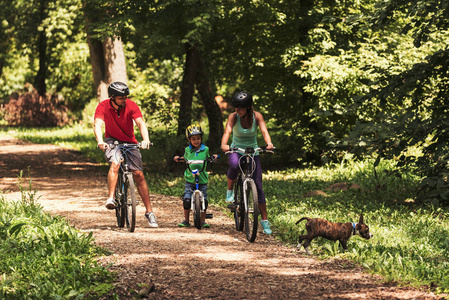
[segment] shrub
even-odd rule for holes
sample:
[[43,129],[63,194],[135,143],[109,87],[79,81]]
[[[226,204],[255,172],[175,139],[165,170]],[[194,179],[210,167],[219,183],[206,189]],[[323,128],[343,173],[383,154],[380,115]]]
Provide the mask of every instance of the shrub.
[[67,107],[63,105],[59,96],[55,95],[48,95],[45,97],[39,96],[38,92],[31,84],[27,84],[23,91],[14,93],[10,96],[8,103],[4,105],[0,108],[0,114],[9,125],[14,126],[39,127],[64,126],[68,124],[70,120],[68,116],[68,111]]

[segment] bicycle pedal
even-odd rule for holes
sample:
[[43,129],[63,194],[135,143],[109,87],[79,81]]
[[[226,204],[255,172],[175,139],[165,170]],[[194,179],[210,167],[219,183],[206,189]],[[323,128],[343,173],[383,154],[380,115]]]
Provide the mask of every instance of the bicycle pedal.
[[231,203],[227,205],[227,208],[231,209],[231,210],[236,208],[236,204],[235,203]]
[[213,218],[213,214],[211,213],[207,213],[206,215],[206,219],[212,219]]

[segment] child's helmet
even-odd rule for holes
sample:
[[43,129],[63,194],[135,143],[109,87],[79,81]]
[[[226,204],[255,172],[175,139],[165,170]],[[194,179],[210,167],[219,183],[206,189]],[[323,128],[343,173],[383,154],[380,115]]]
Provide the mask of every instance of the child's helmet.
[[196,124],[191,124],[193,125],[188,126],[186,130],[186,137],[189,139],[191,136],[196,135],[200,135],[202,136],[204,134],[202,129],[200,125]]
[[109,97],[114,96],[125,96],[129,95],[130,92],[129,89],[126,84],[117,81],[112,83],[111,83],[108,88],[108,93]]
[[234,108],[250,108],[252,105],[253,99],[252,95],[248,92],[244,91],[240,91],[234,95],[231,101],[231,105],[232,104]]

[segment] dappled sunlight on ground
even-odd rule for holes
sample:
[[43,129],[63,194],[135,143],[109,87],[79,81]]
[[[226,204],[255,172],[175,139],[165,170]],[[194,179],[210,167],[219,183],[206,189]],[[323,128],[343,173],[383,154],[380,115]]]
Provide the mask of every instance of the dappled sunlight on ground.
[[157,195],[150,195],[160,228],[150,228],[144,216],[145,210],[141,202],[137,208],[137,222],[135,232],[131,233],[125,228],[117,227],[115,212],[104,208],[107,193],[105,168],[91,162],[72,151],[49,145],[35,145],[13,139],[3,138],[0,147],[0,187],[5,193],[5,198],[14,200],[21,199],[17,175],[20,170],[24,170],[24,187],[28,189],[28,167],[32,181],[32,190],[37,190],[38,201],[46,211],[65,217],[70,224],[84,232],[93,234],[96,244],[109,250],[112,254],[99,257],[98,262],[116,273],[114,292],[122,299],[132,299],[132,290],[139,290],[142,284],[154,284],[155,288],[149,299],[321,299],[325,298],[346,299],[438,299],[435,295],[410,288],[401,288],[380,283],[379,278],[364,273],[362,268],[352,263],[339,260],[320,261],[283,245],[275,238],[276,232],[275,227],[273,236],[268,236],[259,231],[255,243],[249,243],[242,232],[236,232],[234,223],[221,208],[210,206],[209,212],[213,212],[214,218],[207,220],[211,229],[180,228],[176,225],[184,218],[180,198]]

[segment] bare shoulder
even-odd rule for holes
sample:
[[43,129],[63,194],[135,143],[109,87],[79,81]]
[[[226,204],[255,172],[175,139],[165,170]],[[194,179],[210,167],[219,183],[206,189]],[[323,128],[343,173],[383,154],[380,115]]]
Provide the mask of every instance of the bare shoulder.
[[229,115],[228,120],[233,119],[235,119],[237,115],[237,113],[235,112],[233,112]]
[[235,123],[237,119],[237,114],[238,113],[234,112],[230,114],[228,118],[228,124],[235,124]]
[[254,115],[257,122],[262,121],[264,120],[263,116],[260,112],[254,111]]

